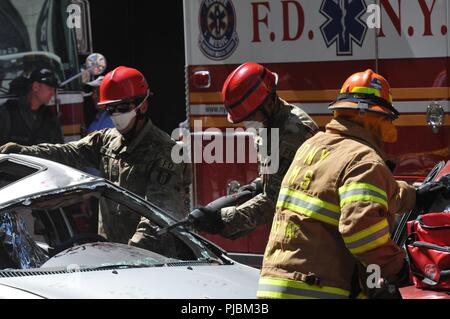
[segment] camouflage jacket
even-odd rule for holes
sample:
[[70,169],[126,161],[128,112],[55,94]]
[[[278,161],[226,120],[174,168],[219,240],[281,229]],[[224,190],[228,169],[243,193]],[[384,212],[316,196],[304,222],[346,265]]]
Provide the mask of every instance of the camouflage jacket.
[[[221,210],[221,216],[225,226],[221,233],[222,236],[233,239],[245,235],[254,230],[257,226],[271,222],[275,212],[275,205],[283,178],[289,168],[297,150],[303,143],[307,139],[313,136],[319,129],[315,122],[301,109],[279,98],[275,101],[278,105],[278,110],[272,119],[270,126],[271,129],[279,129],[279,148],[278,146],[279,163],[278,170],[273,174],[264,173],[265,169],[269,164],[270,158],[261,156],[261,154],[258,150],[258,159],[260,163],[260,172],[263,182],[264,192],[258,195],[237,207],[229,207]],[[269,143],[270,139],[270,128],[267,140],[257,139],[257,149],[264,143]]]
[[[127,144],[121,134],[114,128],[94,132],[80,140],[64,144],[42,144],[23,148],[21,154],[31,155],[48,159],[80,169],[87,167],[95,167],[101,172],[101,176],[167,210],[175,219],[182,219],[187,214],[188,190],[190,182],[190,168],[182,164],[174,164],[171,158],[171,151],[175,142],[164,132],[155,126],[149,119],[140,133]],[[99,234],[106,236],[110,241],[125,243],[133,236],[140,220],[138,215],[130,211],[125,207],[105,200],[100,202]]]

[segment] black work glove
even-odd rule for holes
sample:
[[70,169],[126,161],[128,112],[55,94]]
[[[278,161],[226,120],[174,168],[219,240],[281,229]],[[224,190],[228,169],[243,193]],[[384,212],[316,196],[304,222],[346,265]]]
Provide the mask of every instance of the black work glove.
[[369,295],[368,294],[369,299],[402,299],[398,284],[392,283],[384,279],[381,283],[381,287],[370,290]]
[[396,286],[401,288],[402,287],[408,286],[411,284],[410,279],[410,272],[409,263],[405,258],[404,263],[402,269],[394,276],[393,277],[388,279],[387,283],[396,285]]
[[257,179],[247,185],[245,185],[240,188],[239,187],[238,193],[244,191],[249,191],[252,193],[252,197],[254,197],[259,194],[263,192],[263,187],[261,179]]
[[431,181],[433,182],[428,182],[421,185],[416,189],[416,205],[418,208],[425,209],[429,207],[434,201],[438,195],[442,193],[446,190],[446,186],[441,182],[437,182]]
[[188,221],[199,231],[203,231],[207,232],[211,234],[217,234],[224,227],[221,216],[220,211],[210,209],[207,207],[200,207],[193,210],[188,216]]
[[15,153],[20,154],[21,150],[22,150],[23,146],[15,143],[10,142],[0,146],[0,154],[6,154]]
[[404,287],[410,285],[409,276],[409,263],[405,260],[401,270],[395,275],[388,278],[382,278],[380,282],[380,287],[376,288],[370,289],[368,295],[370,299],[402,299],[402,297],[399,288]]

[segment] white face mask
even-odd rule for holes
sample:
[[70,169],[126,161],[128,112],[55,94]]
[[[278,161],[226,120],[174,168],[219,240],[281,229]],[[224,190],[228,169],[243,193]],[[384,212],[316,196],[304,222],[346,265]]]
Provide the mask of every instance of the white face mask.
[[111,115],[111,119],[114,125],[118,131],[122,131],[126,129],[134,118],[135,118],[137,114],[136,110],[138,109],[134,109],[130,111],[125,113],[115,113]]
[[137,115],[137,111],[141,108],[143,104],[146,100],[148,96],[148,94],[145,99],[134,109],[128,112],[124,113],[119,113],[119,112],[111,114],[111,119],[114,125],[119,132],[125,130],[136,116]]
[[243,124],[247,129],[251,128],[256,129],[260,129],[264,127],[263,123],[258,121],[244,121]]

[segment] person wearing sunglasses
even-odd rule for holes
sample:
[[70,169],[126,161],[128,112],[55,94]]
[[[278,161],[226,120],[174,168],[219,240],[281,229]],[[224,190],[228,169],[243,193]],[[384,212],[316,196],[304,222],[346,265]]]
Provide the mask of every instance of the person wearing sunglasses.
[[[52,160],[81,169],[85,167],[95,167],[100,170],[101,176],[139,195],[171,213],[174,218],[180,220],[187,215],[190,178],[190,167],[183,163],[177,164],[171,160],[171,151],[176,142],[167,134],[154,125],[148,115],[150,91],[148,84],[141,72],[132,68],[120,66],[107,74],[101,82],[98,106],[104,108],[110,115],[115,127],[93,132],[80,140],[60,145],[43,144],[27,147],[16,144],[8,144],[0,148],[0,153],[18,153],[40,157]],[[141,220],[127,208],[104,200],[99,206],[99,234],[114,242],[127,243],[130,239],[130,244],[153,250],[158,250],[153,239],[156,228],[146,219]]]
[[47,105],[53,97],[59,85],[59,82],[54,73],[50,70],[46,68],[37,68],[28,76],[21,76],[12,81],[10,84],[9,94],[15,96],[0,106],[0,146],[10,141],[24,145],[30,145],[42,143],[63,143],[63,137],[61,127],[56,114]]

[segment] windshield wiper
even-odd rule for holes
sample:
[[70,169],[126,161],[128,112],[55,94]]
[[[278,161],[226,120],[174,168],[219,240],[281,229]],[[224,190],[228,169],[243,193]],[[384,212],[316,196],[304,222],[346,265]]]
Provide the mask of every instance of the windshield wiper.
[[88,266],[80,268],[83,270],[107,270],[120,269],[143,268],[163,267],[174,266],[178,264],[181,266],[184,265],[198,264],[202,263],[209,264],[216,264],[221,265],[225,264],[221,259],[215,258],[207,257],[209,258],[200,258],[196,260],[184,261],[173,261],[165,263],[157,264],[116,264],[96,266]]
[[162,267],[168,265],[165,263],[161,264],[113,264],[109,265],[93,266],[86,266],[81,268],[81,270],[101,270],[116,269],[120,269],[141,268]]
[[206,258],[199,258],[198,260],[199,262],[203,262],[211,264],[218,264],[223,265],[224,263],[221,259],[217,258],[208,257]]
[[111,264],[96,266],[84,266],[80,268],[81,271],[86,270],[108,270],[121,269],[144,268],[165,267],[174,266],[179,264],[180,266],[184,265],[201,264],[203,263],[208,264],[216,264],[220,265],[229,264],[218,258],[206,257],[204,258],[200,258],[196,260],[178,261],[171,261],[164,263],[155,264],[139,263],[135,264],[131,263],[127,264],[128,263],[120,264]]

